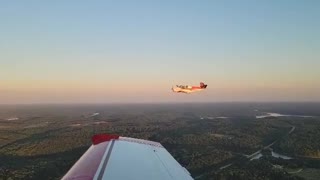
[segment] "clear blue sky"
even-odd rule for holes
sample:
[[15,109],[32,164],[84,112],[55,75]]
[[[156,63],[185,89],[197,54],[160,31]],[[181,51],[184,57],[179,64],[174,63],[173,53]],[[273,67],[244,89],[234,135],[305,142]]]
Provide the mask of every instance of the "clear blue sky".
[[[0,103],[68,102],[114,102],[163,101],[320,101],[320,10],[320,1],[314,0],[202,0],[127,0],[83,1],[77,0],[31,1],[1,1],[0,6]],[[191,96],[175,95],[170,92],[171,86],[177,84],[198,84],[200,80],[208,83],[208,90]]]

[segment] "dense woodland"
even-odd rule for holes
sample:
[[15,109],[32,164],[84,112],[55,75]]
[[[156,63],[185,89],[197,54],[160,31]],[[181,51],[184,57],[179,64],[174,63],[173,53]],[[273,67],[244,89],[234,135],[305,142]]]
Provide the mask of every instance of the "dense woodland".
[[298,127],[296,131],[292,135],[288,136],[287,136],[280,141],[278,146],[276,146],[277,150],[277,151],[282,152],[288,154],[294,154],[295,156],[320,158],[320,142],[320,130],[319,126],[320,122],[318,121],[314,121],[310,119],[305,119],[307,120],[297,120],[293,122]]
[[[320,171],[320,138],[320,116],[317,104],[261,104],[234,104],[173,104],[141,105],[70,105],[26,106],[0,106],[0,179],[60,179],[88,148],[91,144],[90,139],[93,134],[102,133],[109,133],[138,138],[146,139],[159,142],[175,157],[178,162],[189,170],[194,178],[199,179],[308,179],[317,178]],[[264,148],[272,142],[272,150],[295,158],[290,160],[271,157],[271,153],[265,153],[261,159],[250,160],[249,155]],[[275,112],[279,113],[309,115],[314,117],[270,117],[257,119],[255,115],[260,115],[264,112]],[[289,173],[298,169],[303,169],[301,173]],[[94,112],[99,112],[99,116],[91,116]],[[229,164],[233,164],[225,168],[220,168]],[[302,172],[313,172],[306,175]],[[19,118],[14,120],[7,120],[11,118]]]

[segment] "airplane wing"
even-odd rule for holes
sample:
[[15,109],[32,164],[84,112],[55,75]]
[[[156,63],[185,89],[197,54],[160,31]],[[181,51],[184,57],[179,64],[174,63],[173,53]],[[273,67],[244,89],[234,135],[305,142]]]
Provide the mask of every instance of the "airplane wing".
[[188,171],[178,163],[160,143],[151,141],[126,137],[120,137],[115,135],[102,134],[93,136],[92,140],[93,144],[68,172],[62,179],[65,180],[87,180],[91,179],[96,180],[191,180],[193,179]]

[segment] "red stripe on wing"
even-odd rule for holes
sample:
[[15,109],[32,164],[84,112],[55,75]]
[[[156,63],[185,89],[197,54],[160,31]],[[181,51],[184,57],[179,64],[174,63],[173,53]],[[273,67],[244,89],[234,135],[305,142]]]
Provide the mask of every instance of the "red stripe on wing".
[[105,134],[97,134],[96,136],[95,134],[92,138],[92,141],[93,145],[96,145],[103,142],[109,141],[113,139],[119,139],[119,135]]

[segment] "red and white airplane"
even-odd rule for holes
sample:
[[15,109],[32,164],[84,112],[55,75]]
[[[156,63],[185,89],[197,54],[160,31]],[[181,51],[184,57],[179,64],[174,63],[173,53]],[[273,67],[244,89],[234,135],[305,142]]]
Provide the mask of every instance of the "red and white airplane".
[[200,86],[196,86],[182,85],[176,85],[176,87],[172,87],[172,91],[178,93],[191,93],[199,91],[201,91],[207,88],[207,85],[202,82],[200,82]]
[[92,136],[92,142],[93,144],[77,162],[73,166],[61,180],[191,180],[193,179],[188,171],[178,163],[160,143],[151,141],[126,137],[121,137],[116,135],[102,134]]

